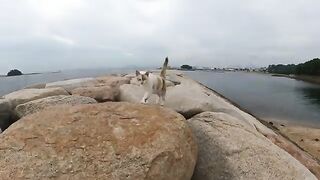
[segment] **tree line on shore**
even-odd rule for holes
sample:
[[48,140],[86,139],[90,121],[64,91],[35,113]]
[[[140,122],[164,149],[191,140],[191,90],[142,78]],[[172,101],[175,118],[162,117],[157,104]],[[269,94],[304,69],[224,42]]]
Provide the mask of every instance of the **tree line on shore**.
[[305,75],[313,75],[320,76],[320,60],[319,58],[315,58],[312,60],[308,61],[304,63],[296,64],[298,65],[292,64],[285,65],[283,64],[273,65],[269,65],[268,69],[266,70],[270,73],[285,74],[290,75],[288,74]]

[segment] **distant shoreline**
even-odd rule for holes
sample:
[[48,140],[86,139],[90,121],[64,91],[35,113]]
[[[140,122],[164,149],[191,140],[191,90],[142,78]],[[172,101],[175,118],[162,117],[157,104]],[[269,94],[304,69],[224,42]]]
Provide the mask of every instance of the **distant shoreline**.
[[272,74],[272,76],[277,77],[284,77],[292,79],[300,80],[305,81],[311,83],[317,84],[320,85],[320,76],[316,76],[304,75],[293,75],[277,74]]

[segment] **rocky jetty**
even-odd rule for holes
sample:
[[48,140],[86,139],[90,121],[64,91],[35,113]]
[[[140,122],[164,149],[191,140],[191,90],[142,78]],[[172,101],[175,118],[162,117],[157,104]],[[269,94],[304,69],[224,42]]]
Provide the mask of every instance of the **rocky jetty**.
[[134,74],[123,76],[109,76],[69,80],[31,86],[26,89],[11,93],[0,99],[0,125],[3,132],[0,136],[0,177],[6,179],[133,179],[193,180],[230,179],[313,179],[320,178],[320,167],[317,161],[280,135],[267,127],[254,117],[238,108],[211,90],[185,76],[178,71],[169,71],[167,77],[167,100],[164,107],[155,106],[155,96],[151,97],[149,104],[143,105],[139,104],[144,92],[143,88],[137,85]]

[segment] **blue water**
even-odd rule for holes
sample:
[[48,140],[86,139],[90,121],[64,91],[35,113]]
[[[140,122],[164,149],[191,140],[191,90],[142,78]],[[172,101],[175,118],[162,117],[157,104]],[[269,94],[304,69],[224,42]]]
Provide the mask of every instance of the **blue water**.
[[187,75],[198,81],[215,90],[232,101],[239,105],[246,110],[258,117],[265,120],[287,122],[312,126],[320,127],[320,86],[302,81],[300,81],[283,77],[275,77],[270,75],[253,73],[239,72],[223,72],[225,73],[211,72],[196,71],[194,72],[187,72]]

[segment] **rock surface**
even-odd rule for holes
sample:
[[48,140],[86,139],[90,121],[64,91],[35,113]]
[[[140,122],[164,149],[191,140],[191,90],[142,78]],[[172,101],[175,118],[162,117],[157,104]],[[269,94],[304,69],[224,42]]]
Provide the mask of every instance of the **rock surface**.
[[119,87],[101,86],[99,87],[83,87],[77,88],[71,91],[72,96],[73,95],[77,95],[89,97],[93,98],[99,102],[113,101],[117,101],[118,99],[119,93],[120,95]]
[[24,89],[17,91],[11,93],[4,96],[4,98],[12,102],[12,108],[15,108],[17,105],[25,103],[30,101],[47,97],[51,96],[62,95],[70,95],[62,88],[50,88],[46,89]]
[[129,84],[130,82],[130,78],[119,76],[110,76],[112,75],[108,76],[98,77],[95,79],[98,81],[99,85],[99,86],[103,86],[118,87],[124,84]]
[[25,117],[8,128],[5,132],[0,135],[0,177],[4,179],[76,179],[95,179],[134,180],[138,179],[155,180],[184,180],[191,179],[197,156],[197,147],[191,130],[182,116],[171,110],[164,108],[125,103],[102,103],[102,104],[67,106],[57,106]]
[[70,105],[85,104],[92,104],[97,103],[97,101],[93,99],[88,97],[78,96],[72,95],[74,96],[68,95],[62,95],[58,96],[53,96],[36,100],[32,101],[22,104],[18,105],[15,109],[16,114],[21,118],[22,117],[42,110],[49,107],[57,105],[61,105],[66,104]]
[[44,83],[40,83],[42,84],[34,84],[26,87],[23,89],[42,89],[46,87],[46,84]]
[[109,75],[111,76],[105,76],[96,78],[96,83],[91,85],[92,86],[87,86],[79,87],[74,89],[69,92],[73,95],[77,95],[89,97],[96,99],[99,102],[113,101],[117,101],[120,93],[119,87],[121,85],[130,83],[130,79],[128,78],[123,77],[119,76],[113,76]]
[[62,81],[60,81],[49,83],[46,84],[46,88],[61,87],[63,88],[70,93],[72,90],[81,87],[94,86],[99,82],[93,78],[83,78],[81,79],[74,79]]
[[224,179],[228,180],[237,179],[263,179],[286,180],[292,179],[301,180],[308,180],[317,179],[308,169],[286,152],[274,144],[261,134],[244,124],[236,118],[224,113],[204,112],[188,120],[189,124],[196,136],[199,146],[198,160],[194,174],[193,180],[201,180]]

